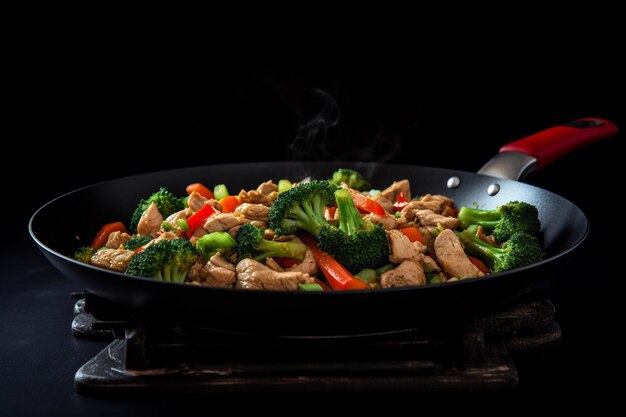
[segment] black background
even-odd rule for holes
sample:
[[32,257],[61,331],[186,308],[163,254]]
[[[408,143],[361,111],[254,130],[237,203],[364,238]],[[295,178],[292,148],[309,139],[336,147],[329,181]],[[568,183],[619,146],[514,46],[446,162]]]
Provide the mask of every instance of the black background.
[[[562,195],[581,207],[591,220],[592,233],[570,280],[554,297],[564,332],[563,345],[558,351],[520,366],[520,392],[554,389],[579,390],[610,388],[606,378],[612,368],[617,336],[615,318],[618,300],[620,240],[619,204],[614,199],[623,189],[621,145],[626,113],[623,69],[616,60],[620,52],[611,46],[570,45],[568,49],[556,48],[545,54],[470,50],[442,55],[365,56],[348,60],[236,59],[229,56],[158,58],[133,53],[97,55],[87,54],[50,72],[38,72],[24,117],[20,138],[26,162],[21,168],[40,177],[36,183],[15,176],[15,171],[4,168],[12,194],[20,196],[20,208],[10,216],[19,243],[8,254],[37,251],[27,236],[26,223],[33,211],[54,196],[91,183],[137,173],[186,166],[247,161],[293,159],[292,143],[300,126],[313,119],[320,108],[320,100],[312,91],[320,88],[333,96],[342,112],[338,126],[328,129],[325,148],[316,144],[311,155],[299,154],[299,158],[373,160],[476,170],[505,143],[540,130],[581,117],[604,117],[618,124],[622,133],[616,138],[588,146],[531,175],[526,181]],[[45,140],[36,145],[28,140],[36,136]]]

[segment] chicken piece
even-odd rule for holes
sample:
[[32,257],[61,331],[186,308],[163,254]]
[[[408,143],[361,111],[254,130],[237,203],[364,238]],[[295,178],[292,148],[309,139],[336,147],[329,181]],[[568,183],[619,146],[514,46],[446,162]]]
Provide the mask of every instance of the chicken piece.
[[285,270],[271,257],[267,257],[265,263],[266,266],[275,271],[280,272],[284,272]]
[[121,272],[125,271],[130,261],[135,255],[134,251],[127,250],[119,248],[120,249],[102,249],[98,251],[91,257],[90,262],[93,265],[107,269]]
[[298,290],[298,283],[315,283],[314,278],[300,272],[277,272],[258,262],[250,258],[246,258],[238,263],[236,267],[237,275],[237,280],[236,287],[239,288],[257,290],[288,290],[293,291]]
[[207,286],[225,288],[233,288],[235,284],[237,275],[235,267],[233,265],[221,258],[220,254],[215,254],[204,266],[200,263],[194,264],[189,273],[189,276],[192,281],[200,282],[203,286]]
[[398,230],[392,230],[387,232],[388,239],[390,244],[390,251],[389,260],[393,263],[400,263],[405,260],[410,259],[410,260],[419,261],[421,260],[421,256],[426,250],[426,246],[425,246],[419,242],[411,242],[408,237]]
[[201,209],[207,201],[207,199],[196,191],[189,195],[188,203],[188,207],[194,211],[195,212]]
[[380,193],[369,197],[371,199],[379,203],[387,213],[393,214],[394,213],[393,208],[393,201],[391,201],[385,197]]
[[442,271],[441,270],[440,266],[436,263],[434,259],[429,256],[425,255],[422,255],[421,260],[422,265],[426,268],[424,269],[430,269],[430,271],[438,272]]
[[268,206],[271,206],[278,196],[278,191],[271,192],[267,195],[264,194],[256,190],[251,190],[247,191],[242,189],[237,197],[238,197],[240,203],[261,204]]
[[204,235],[208,234],[206,230],[205,229],[201,227],[197,227],[189,237],[190,243],[195,246],[197,240],[204,236]]
[[444,227],[448,229],[456,229],[459,224],[459,219],[452,217],[445,217],[436,213],[431,210],[418,210],[414,213],[419,220],[421,225],[426,227],[429,226],[438,226],[439,223]]
[[214,199],[210,199],[205,202],[205,204],[211,205],[216,211],[220,212],[222,211],[222,207],[220,203],[216,200]]
[[443,195],[435,195],[427,194],[416,200],[410,201],[407,207],[411,207],[411,209],[418,210],[431,210],[437,214],[441,214],[446,207],[452,207],[455,201]]
[[492,246],[498,246],[493,235],[487,235],[485,234],[483,226],[479,225],[477,231],[476,236],[485,242]]
[[257,204],[243,203],[236,208],[234,214],[237,215],[241,215],[247,219],[252,220],[261,221],[267,223],[269,219],[269,207],[261,204]]
[[[299,272],[313,276],[319,272],[319,268],[312,251],[309,248],[305,253],[304,259],[299,263],[287,269],[286,271]],[[287,241],[298,243],[303,243],[297,236],[291,236]]]
[[450,206],[445,206],[440,214],[445,217],[457,217],[459,210],[456,209]]
[[261,194],[267,196],[274,192],[278,192],[278,188],[277,184],[274,184],[272,180],[263,183],[258,186],[256,190],[257,191]]
[[215,215],[210,216],[204,223],[202,227],[208,233],[216,232],[227,231],[236,226],[239,226],[245,223],[249,223],[250,221],[242,217],[235,216],[231,213],[220,213]]
[[426,281],[424,270],[420,263],[413,260],[407,259],[402,262],[398,267],[386,272],[381,275],[381,288],[394,288],[401,287],[425,285]]
[[451,229],[446,229],[439,234],[435,240],[434,247],[435,252],[438,261],[448,275],[452,277],[463,278],[470,278],[479,277],[484,275],[477,267],[473,265],[466,255],[462,245],[458,238]]
[[155,203],[152,203],[144,212],[141,217],[138,223],[137,228],[137,233],[142,236],[148,236],[156,238],[163,222],[163,218],[157,207]]
[[109,234],[105,247],[111,249],[116,249],[126,244],[131,237],[128,233],[116,231]]
[[187,208],[180,211],[174,213],[169,216],[166,220],[172,227],[177,227],[178,225],[178,220],[182,220],[181,219],[185,220],[193,214],[193,210],[189,208]]
[[383,190],[380,195],[393,203],[397,201],[399,194],[402,193],[404,197],[407,201],[411,200],[411,195],[410,184],[408,179],[403,179],[403,180],[395,182],[390,186]]
[[382,224],[385,230],[392,230],[397,228],[398,224],[397,220],[394,215],[388,214],[383,215],[385,216],[378,215],[374,213],[370,213],[363,218],[369,220],[375,224]]

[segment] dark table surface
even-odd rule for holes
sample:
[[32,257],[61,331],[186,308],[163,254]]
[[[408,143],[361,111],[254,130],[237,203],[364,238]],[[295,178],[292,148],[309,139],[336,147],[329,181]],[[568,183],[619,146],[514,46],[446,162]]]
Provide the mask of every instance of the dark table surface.
[[[186,409],[221,402],[232,408],[266,407],[275,411],[306,408],[323,410],[329,397],[356,409],[370,410],[373,403],[361,394],[341,395],[325,394],[323,401],[306,395],[285,397],[279,394],[256,399],[206,398],[187,399],[158,397],[149,399],[107,400],[83,397],[74,393],[73,376],[77,369],[107,344],[83,341],[71,337],[72,303],[68,294],[79,289],[47,263],[27,234],[26,221],[36,208],[57,195],[94,182],[151,170],[212,163],[211,155],[196,154],[154,165],[149,161],[160,156],[150,153],[144,162],[112,164],[108,156],[93,152],[84,137],[104,143],[111,137],[123,136],[130,143],[136,136],[143,140],[155,136],[203,138],[214,128],[223,137],[242,135],[268,127],[268,116],[276,113],[273,102],[236,107],[249,113],[238,112],[224,125],[197,122],[201,115],[230,114],[228,109],[216,114],[201,106],[204,94],[193,100],[169,100],[179,96],[174,93],[165,100],[132,89],[131,101],[116,100],[124,91],[111,79],[90,92],[117,102],[115,108],[92,100],[87,107],[76,101],[72,121],[59,118],[48,128],[64,135],[64,145],[77,150],[78,156],[60,154],[48,144],[38,149],[42,161],[35,168],[45,175],[45,186],[21,199],[19,211],[4,213],[14,240],[0,243],[0,415],[14,416],[27,415],[140,415],[179,414]],[[382,121],[403,128],[386,134],[411,137],[389,161],[475,170],[507,139],[515,139],[554,124],[585,116],[599,116],[614,120],[624,129],[624,107],[613,103],[624,98],[615,85],[623,75],[608,77],[598,69],[593,83],[580,90],[578,82],[561,77],[569,71],[527,68],[543,85],[510,83],[504,92],[495,83],[486,91],[489,73],[478,79],[468,73],[440,84],[433,83],[417,105],[406,91],[416,84],[404,84],[402,77],[413,79],[414,67],[395,77],[386,77],[374,91],[358,96],[360,84],[345,84],[331,90],[345,110],[339,137],[357,137],[364,132],[383,132],[375,126],[363,126],[354,121],[371,121],[388,103],[393,110],[396,104],[378,96],[376,92],[405,97],[397,106],[416,110],[413,116],[393,111],[393,117]],[[563,330],[563,343],[558,349],[542,354],[515,358],[519,374],[519,384],[513,394],[563,393],[566,399],[588,394],[592,390],[607,391],[614,385],[606,378],[614,372],[620,337],[619,310],[623,304],[618,263],[623,256],[619,236],[614,227],[619,209],[611,196],[623,194],[621,136],[574,153],[528,178],[529,182],[564,196],[580,206],[590,219],[591,235],[573,263],[563,267],[559,287],[551,296],[557,308],[557,319]],[[286,152],[277,155],[265,149],[234,155],[218,148],[220,162],[286,158]],[[369,89],[376,73],[347,71],[338,77],[351,80],[356,73]],[[298,121],[266,134],[289,137]],[[397,395],[394,404],[412,406],[414,395]],[[235,120],[252,114],[256,116],[248,131]],[[209,84],[200,86],[205,94],[220,94]],[[13,180],[15,195],[24,195],[19,181]],[[138,141],[126,154],[133,155],[143,147]],[[415,115],[419,120],[415,129],[407,123]],[[368,101],[377,104],[376,108],[357,107]],[[450,153],[448,140],[455,140],[456,152]],[[477,108],[472,98],[480,96],[483,104]],[[241,85],[241,91],[248,91],[251,85]],[[196,84],[184,85],[180,88],[197,88]],[[237,73],[232,84],[241,83]],[[134,113],[137,108],[146,108],[141,114]],[[588,74],[580,70],[581,80]],[[356,98],[345,97],[351,91]],[[127,87],[135,80],[125,80]]]

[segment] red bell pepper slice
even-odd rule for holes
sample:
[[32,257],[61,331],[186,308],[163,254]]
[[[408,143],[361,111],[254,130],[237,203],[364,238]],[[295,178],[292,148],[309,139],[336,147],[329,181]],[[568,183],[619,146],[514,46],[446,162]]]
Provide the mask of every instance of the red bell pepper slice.
[[368,284],[356,278],[329,254],[318,248],[316,239],[312,236],[305,233],[299,237],[309,248],[312,252],[318,265],[327,279],[331,287],[335,290],[361,290],[369,288]]
[[206,204],[191,216],[186,220],[189,227],[189,229],[186,233],[189,238],[196,229],[200,226],[202,222],[215,213],[215,211],[211,205]]
[[490,271],[486,265],[480,260],[479,259],[472,256],[467,255],[467,256],[472,264],[474,265],[482,272],[486,275],[490,273]]
[[402,192],[400,192],[398,196],[397,201],[393,204],[393,208],[394,212],[398,212],[405,208],[408,204],[408,203],[404,196]]
[[96,235],[91,244],[90,247],[94,249],[98,249],[104,246],[107,242],[109,236],[112,232],[119,231],[127,234],[127,230],[122,222],[114,222],[103,225]]
[[416,227],[406,227],[408,228],[397,229],[401,232],[408,237],[411,242],[415,242],[417,241],[421,243],[422,244],[426,244],[422,235]]
[[350,189],[349,190],[355,205],[360,210],[376,214],[382,216],[384,216],[386,213],[384,209],[380,204],[373,200],[368,198],[354,190]]

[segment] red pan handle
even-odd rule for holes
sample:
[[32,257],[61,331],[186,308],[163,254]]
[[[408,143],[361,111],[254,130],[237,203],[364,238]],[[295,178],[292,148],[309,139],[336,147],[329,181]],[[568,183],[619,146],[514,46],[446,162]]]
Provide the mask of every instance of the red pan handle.
[[498,177],[513,179],[522,179],[530,172],[545,166],[564,155],[583,146],[597,141],[615,136],[618,130],[617,126],[610,121],[598,118],[584,118],[547,129],[503,146],[498,153],[480,169],[477,173]]
[[616,125],[607,120],[596,118],[583,118],[544,130],[519,140],[510,143],[500,148],[500,152],[513,151],[523,153],[533,157],[537,160],[535,170],[544,167],[562,156],[588,144],[604,139],[609,138],[616,135],[618,130]]

